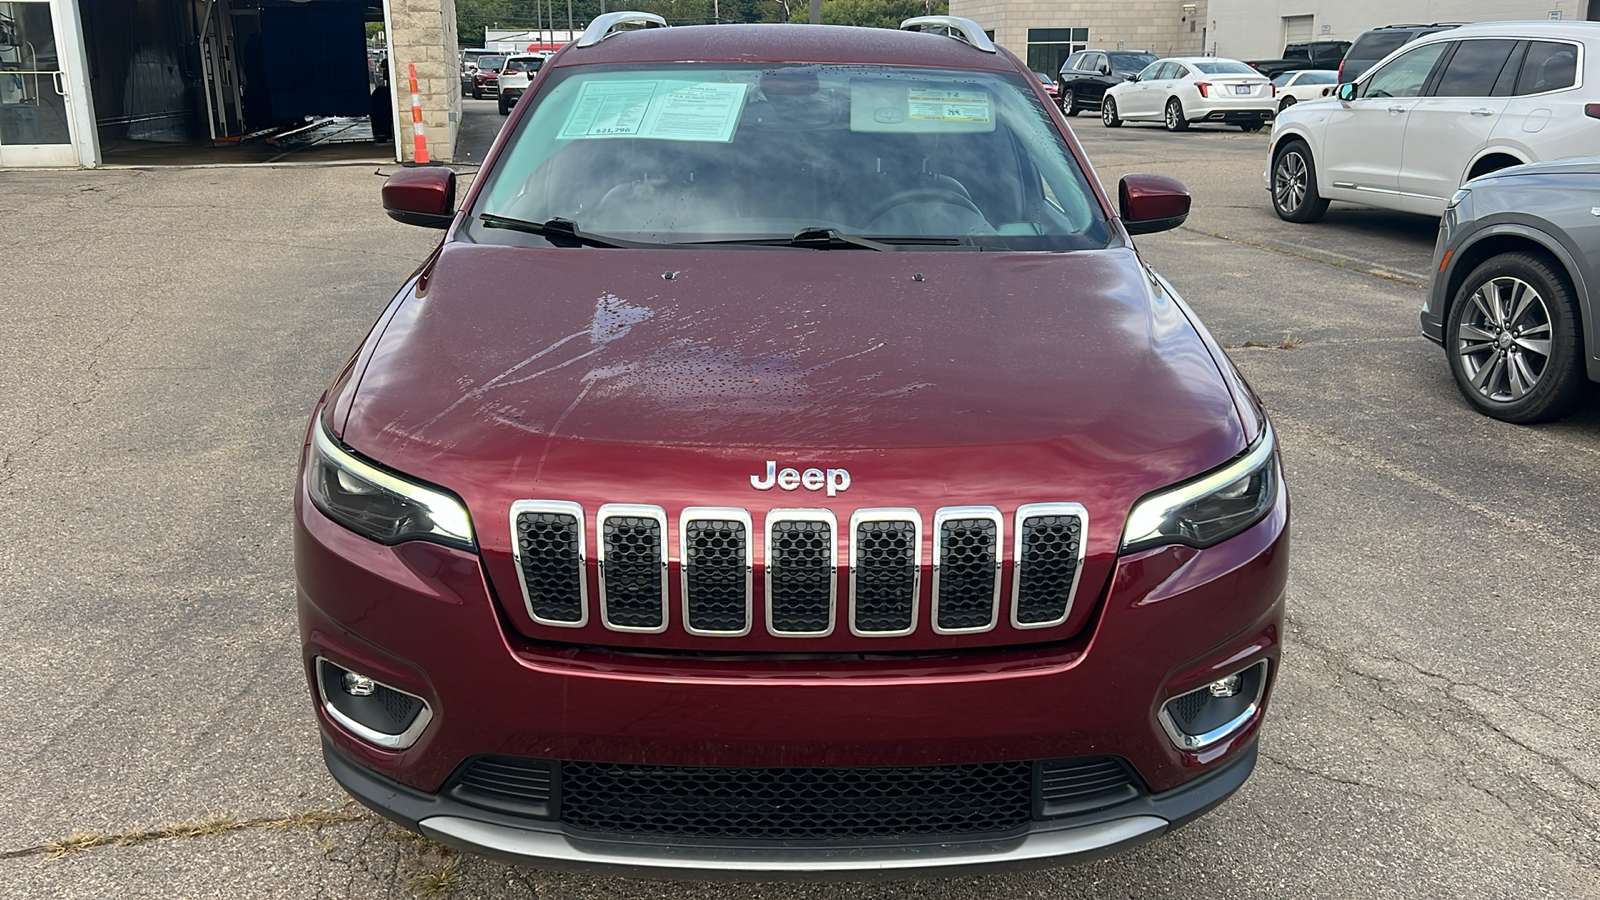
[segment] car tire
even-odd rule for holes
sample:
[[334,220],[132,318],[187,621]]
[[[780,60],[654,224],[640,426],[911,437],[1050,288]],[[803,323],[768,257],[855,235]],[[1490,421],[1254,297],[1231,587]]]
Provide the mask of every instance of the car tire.
[[1118,127],[1122,124],[1122,120],[1118,115],[1116,104],[1113,98],[1109,97],[1105,97],[1102,102],[1101,113],[1101,120],[1104,126],[1108,128],[1114,128]]
[[1180,132],[1188,129],[1189,123],[1186,118],[1180,101],[1175,97],[1169,99],[1165,107],[1164,122],[1167,132]]
[[508,116],[510,109],[505,97],[502,94],[498,99],[497,103],[499,114],[502,116]]
[[1069,97],[1061,102],[1060,106],[1062,113],[1065,117],[1076,117],[1080,111],[1073,98]]
[[1283,220],[1298,223],[1311,223],[1320,220],[1326,212],[1329,202],[1318,193],[1314,163],[1310,150],[1303,141],[1297,139],[1286,142],[1272,157],[1271,195],[1275,212]]
[[1287,95],[1281,100],[1278,108],[1279,112],[1283,112],[1298,102],[1297,98],[1291,95]]
[[1238,126],[1242,132],[1252,133],[1261,131],[1264,126],[1263,122],[1258,121],[1253,123],[1242,123]]
[[473,99],[478,100],[482,99],[482,91],[475,86],[472,91],[472,95]]
[[1456,293],[1446,319],[1446,346],[1451,373],[1462,396],[1479,412],[1502,421],[1524,424],[1557,420],[1575,412],[1589,395],[1579,314],[1568,274],[1549,257],[1525,252],[1509,252],[1494,256],[1474,268]]

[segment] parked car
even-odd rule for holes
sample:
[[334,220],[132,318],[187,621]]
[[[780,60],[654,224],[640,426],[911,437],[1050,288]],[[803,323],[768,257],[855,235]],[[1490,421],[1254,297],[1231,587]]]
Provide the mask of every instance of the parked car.
[[1280,112],[1300,101],[1318,99],[1332,95],[1338,83],[1336,73],[1329,70],[1303,70],[1285,72],[1275,76],[1272,80]]
[[1288,503],[1272,429],[1258,399],[1171,285],[1147,268],[1130,236],[1177,226],[1190,208],[1183,185],[1160,175],[1125,175],[1114,202],[1100,189],[1072,132],[1041,108],[1031,72],[969,20],[942,16],[908,19],[901,31],[784,25],[665,26],[655,14],[605,13],[540,72],[456,209],[456,174],[444,166],[401,169],[382,189],[390,216],[445,231],[316,406],[307,433],[294,525],[303,661],[330,771],[359,800],[440,841],[531,863],[659,875],[893,877],[1091,858],[1156,837],[1223,801],[1248,778],[1278,665],[1289,554]]
[[1288,71],[1322,69],[1337,70],[1351,46],[1349,41],[1318,41],[1286,44],[1282,59],[1247,61],[1248,65],[1271,79]]
[[1154,54],[1140,51],[1118,51],[1087,50],[1074,53],[1065,61],[1058,75],[1060,93],[1058,98],[1064,114],[1070,117],[1083,110],[1099,111],[1105,90],[1112,85],[1129,80],[1158,59]]
[[460,50],[462,96],[469,96],[473,89],[473,77],[476,73],[478,61],[484,55],[495,55],[495,52],[484,48]]
[[531,80],[544,64],[546,57],[542,55],[515,55],[507,57],[497,80],[497,95],[499,112],[503,116],[507,115],[529,85]]
[[1042,72],[1034,71],[1033,73],[1041,83],[1045,91],[1051,98],[1059,103],[1059,87],[1056,81],[1049,75]]
[[1467,180],[1510,165],[1594,153],[1600,139],[1600,22],[1487,22],[1434,33],[1405,46],[1354,82],[1337,86],[1338,102],[1299,105],[1282,112],[1274,126],[1263,180],[1278,215],[1290,222],[1312,222],[1320,219],[1333,199],[1438,217],[1452,194]]
[[1592,382],[1600,381],[1600,298],[1595,291],[1600,262],[1600,157],[1517,166],[1472,180],[1453,197],[1445,210],[1431,268],[1433,273],[1421,320],[1424,334],[1444,347],[1450,371],[1464,398],[1479,412],[1516,424],[1549,421],[1571,414],[1594,395]]
[[1461,23],[1436,23],[1428,25],[1412,24],[1383,26],[1363,33],[1351,46],[1338,66],[1339,81],[1343,83],[1355,81],[1378,62],[1412,41],[1425,36],[1458,27]]
[[1276,110],[1272,81],[1237,60],[1214,58],[1172,58],[1153,63],[1131,80],[1106,89],[1101,111],[1102,122],[1107,127],[1118,127],[1125,121],[1161,121],[1169,131],[1183,131],[1193,123],[1216,123],[1237,125],[1244,131],[1258,131],[1273,117]]
[[506,56],[495,54],[480,57],[473,75],[472,94],[473,99],[483,99],[484,95],[498,95],[498,72],[504,63]]

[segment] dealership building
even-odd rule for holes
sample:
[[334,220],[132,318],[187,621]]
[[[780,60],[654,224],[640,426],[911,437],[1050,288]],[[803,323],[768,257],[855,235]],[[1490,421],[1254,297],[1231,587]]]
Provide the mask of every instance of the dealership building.
[[1053,75],[1069,53],[1079,49],[1144,50],[1162,56],[1209,54],[1239,59],[1279,58],[1286,43],[1315,40],[1354,40],[1369,28],[1402,23],[1469,22],[1516,19],[1600,19],[1600,0],[1123,0],[950,0],[950,14],[975,20],[999,43],[1027,61],[1030,68]]
[[[0,0],[0,168],[229,162],[244,158],[235,148],[344,142],[354,154],[412,160],[418,147],[411,109],[410,72],[415,67],[423,149],[436,161],[453,160],[462,113],[455,0]],[[1394,23],[1514,19],[1600,19],[1599,0],[1053,0],[951,0],[951,14],[970,18],[1039,71],[1054,73],[1071,52],[1085,48],[1141,50],[1164,56],[1210,53],[1235,58],[1276,58],[1286,43],[1308,40],[1353,40],[1368,28]],[[387,53],[368,51],[368,26],[385,34]]]
[[[280,134],[288,147],[294,139],[363,141],[359,153],[373,157],[375,139],[383,145],[375,154],[410,160],[415,147],[409,80],[410,66],[415,65],[426,149],[435,160],[451,160],[462,111],[454,0],[0,0],[0,166],[96,166],[108,163],[191,162],[223,159],[229,147]],[[368,24],[387,35],[388,54],[368,52]],[[329,133],[303,134],[308,127]]]

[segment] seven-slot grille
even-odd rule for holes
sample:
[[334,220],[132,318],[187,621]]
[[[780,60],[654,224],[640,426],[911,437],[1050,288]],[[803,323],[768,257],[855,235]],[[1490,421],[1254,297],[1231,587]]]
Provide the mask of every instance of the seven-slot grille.
[[[676,526],[682,629],[701,636],[734,637],[749,634],[759,617],[771,636],[821,637],[832,633],[839,608],[841,548],[848,547],[848,627],[862,637],[900,637],[917,631],[924,519],[916,509],[856,510],[843,534],[832,512],[822,509],[773,509],[759,533],[743,508],[689,508],[683,509]],[[595,528],[601,622],[610,630],[659,633],[670,627],[668,579],[669,543],[667,515],[662,507],[609,503],[597,510]],[[937,510],[932,518],[932,629],[940,635],[992,631],[1001,616],[1006,517],[996,507],[950,507]],[[571,502],[526,500],[512,506],[515,563],[529,613],[539,624],[578,627],[588,622],[586,524],[582,507]],[[1023,505],[1012,520],[1010,618],[1013,628],[1042,628],[1061,624],[1069,617],[1081,570],[1088,523],[1084,506],[1064,503]],[[756,614],[752,575],[755,541],[764,543],[763,617]]]

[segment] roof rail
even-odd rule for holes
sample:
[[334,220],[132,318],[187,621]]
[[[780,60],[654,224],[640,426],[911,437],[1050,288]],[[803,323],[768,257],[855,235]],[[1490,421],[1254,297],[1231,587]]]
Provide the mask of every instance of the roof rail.
[[642,25],[646,27],[668,27],[665,19],[655,14],[636,11],[621,11],[603,14],[595,18],[577,41],[576,46],[582,48],[594,45],[618,32],[623,25]]
[[931,26],[944,29],[948,36],[962,41],[983,52],[996,53],[996,47],[976,22],[970,19],[952,16],[923,16],[904,20],[900,25],[900,30],[922,31],[924,26]]

